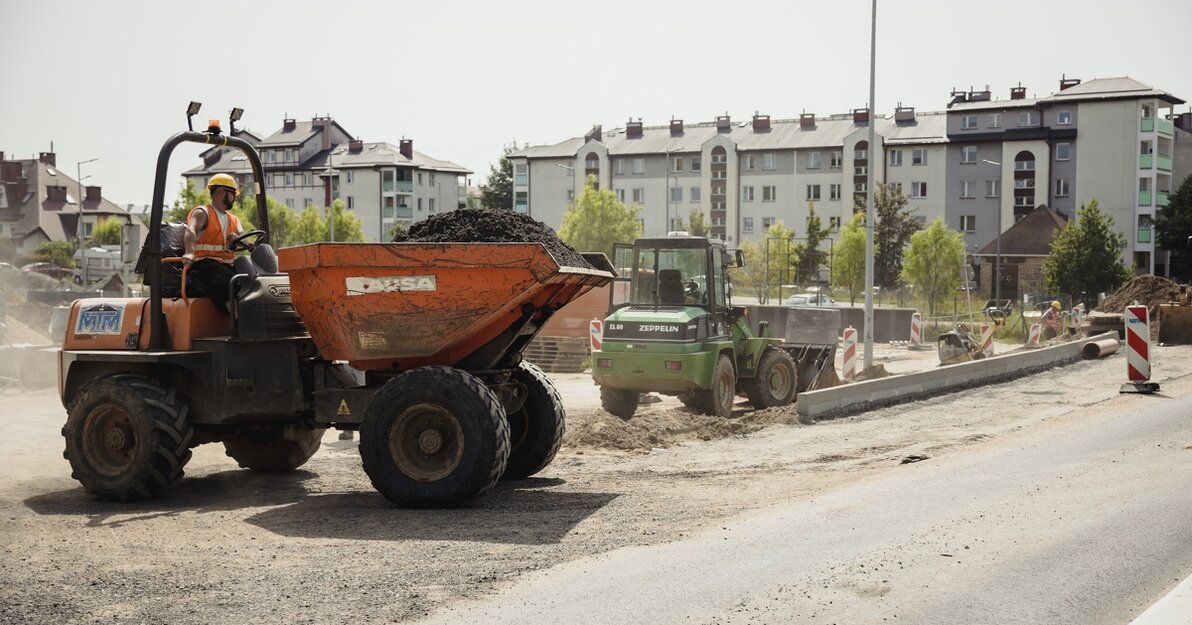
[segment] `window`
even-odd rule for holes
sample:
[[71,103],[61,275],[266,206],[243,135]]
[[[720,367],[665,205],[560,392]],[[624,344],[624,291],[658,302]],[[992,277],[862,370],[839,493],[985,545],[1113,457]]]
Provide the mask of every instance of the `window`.
[[1031,127],[1040,125],[1039,111],[1024,111],[1019,113],[1019,120],[1018,125],[1021,127]]
[[962,129],[973,129],[977,128],[977,115],[972,114],[970,115],[964,115],[962,118],[962,123],[961,125]]
[[991,198],[997,198],[1000,194],[1000,180],[995,179],[993,180],[986,180],[986,197]]
[[742,201],[749,202],[754,200],[754,187],[750,186],[746,186],[742,188]]
[[1057,125],[1069,125],[1072,123],[1071,112],[1069,111],[1061,111],[1057,113]]
[[807,201],[819,201],[821,198],[821,185],[817,184],[812,185],[807,185]]
[[308,172],[309,173],[304,173],[303,178],[303,182],[304,186],[313,186],[313,174]]
[[352,210],[355,208],[354,203],[354,196],[346,196],[346,207],[348,210]]
[[276,161],[276,151],[270,149],[267,153],[268,158],[268,162],[272,163]]
[[841,217],[829,217],[829,225],[830,229],[838,231],[840,229],[841,221]]
[[867,166],[863,165],[861,166],[856,166],[854,169],[854,176],[866,176],[868,172],[867,171]]
[[716,180],[722,180],[727,179],[727,171],[711,171],[711,179]]
[[889,151],[889,166],[901,166],[903,161],[902,149],[894,149]]
[[830,184],[830,200],[840,200],[841,196],[841,184]]
[[744,234],[753,234],[753,222],[754,221],[752,217],[744,217],[742,223],[742,229]]
[[428,201],[428,209],[431,213],[435,211],[435,198],[429,198]]
[[285,201],[286,206],[290,209],[294,209],[295,207],[295,203],[293,199],[288,197]]
[[346,182],[348,183],[352,183],[354,178],[353,173],[353,172],[354,171],[348,170],[346,174]]
[[574,199],[574,189],[568,189],[566,192],[566,200],[571,203]]
[[1000,122],[1001,114],[999,113],[990,113],[987,117],[987,127],[992,128],[1001,128],[1001,120]]
[[913,198],[923,198],[927,197],[927,182],[911,182],[911,189],[912,190],[911,197]]
[[902,182],[896,182],[894,183],[890,183],[886,185],[887,188],[890,193],[902,194]]
[[[716,153],[716,150],[714,150],[712,156],[712,164],[723,164],[727,163],[727,158],[726,154],[720,153]],[[718,149],[722,148],[717,148]]]
[[1056,161],[1066,161],[1070,160],[1070,143],[1058,143],[1056,146]]
[[923,165],[927,164],[927,149],[913,149],[912,154],[912,165]]
[[676,172],[682,172],[684,167],[684,161],[683,157],[673,157],[672,160],[672,167],[671,171]]
[[808,153],[807,166],[808,169],[817,169],[821,167],[821,153],[817,151]]
[[632,190],[632,199],[633,203],[644,204],[644,189],[640,188],[636,188]]
[[701,171],[701,157],[691,157],[691,172],[697,172]]
[[615,190],[617,201],[623,204],[625,201],[625,193],[624,189],[617,189]]
[[843,160],[843,153],[838,151],[833,151],[830,156],[830,168],[841,168]]
[[698,203],[700,200],[700,187],[696,186],[694,187],[690,187],[689,197],[689,201],[693,203]]
[[775,154],[771,153],[763,154],[763,170],[776,170],[776,161]]
[[763,228],[767,229],[771,227],[775,222],[775,218],[771,217],[763,217]]
[[971,233],[976,231],[976,219],[975,215],[960,215],[960,231],[962,232]]
[[962,154],[961,163],[968,164],[975,164],[977,161],[977,146],[964,146],[962,149]]
[[615,175],[624,175],[624,159],[618,159],[614,161],[614,171]]
[[418,172],[417,175],[417,182],[420,187],[424,184],[423,176],[423,172]]
[[418,198],[417,201],[417,210],[422,212],[423,208],[423,198]]
[[867,149],[861,148],[863,149],[858,149],[854,150],[854,160],[867,160],[867,153],[868,153]]
[[285,178],[283,174],[274,174],[273,179],[272,187],[279,188],[284,186],[284,182]]
[[293,174],[288,172],[285,176],[285,187],[293,187]]
[[674,187],[670,189],[670,201],[675,203],[682,202],[683,197],[682,188],[680,187]]
[[634,158],[632,164],[632,173],[636,175],[644,174],[644,158]]
[[864,182],[854,183],[854,193],[863,194],[867,192],[867,184]]
[[526,164],[516,164],[514,167],[514,186],[528,186],[528,168]]
[[763,201],[776,201],[776,186],[768,185],[763,187]]
[[1067,197],[1070,192],[1069,180],[1065,178],[1057,178],[1055,181],[1055,197]]
[[304,203],[304,207],[312,207],[314,206],[314,202],[312,198],[305,198]]
[[959,181],[961,186],[960,197],[963,198],[970,199],[974,197],[975,181],[967,180]]
[[754,170],[754,159],[753,155],[745,155],[744,160],[745,164],[744,168],[747,170]]

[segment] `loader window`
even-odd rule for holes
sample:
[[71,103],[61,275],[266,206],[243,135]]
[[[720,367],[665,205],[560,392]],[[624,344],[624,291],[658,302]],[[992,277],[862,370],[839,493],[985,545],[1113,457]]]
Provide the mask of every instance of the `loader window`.
[[631,303],[638,305],[686,305],[706,303],[706,286],[707,249],[673,249],[651,248],[637,248],[632,276]]

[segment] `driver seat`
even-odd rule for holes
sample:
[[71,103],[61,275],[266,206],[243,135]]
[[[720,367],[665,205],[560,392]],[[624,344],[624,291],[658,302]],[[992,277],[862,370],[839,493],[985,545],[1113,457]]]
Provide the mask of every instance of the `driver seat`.
[[685,301],[685,294],[680,270],[674,269],[664,269],[658,271],[658,299],[661,304],[683,304]]
[[289,278],[287,274],[279,272],[276,252],[268,243],[262,243],[255,246],[248,256],[237,256],[233,262],[234,275],[231,285],[231,310],[234,323],[234,337],[241,339],[265,339],[309,336],[307,328],[291,303]]

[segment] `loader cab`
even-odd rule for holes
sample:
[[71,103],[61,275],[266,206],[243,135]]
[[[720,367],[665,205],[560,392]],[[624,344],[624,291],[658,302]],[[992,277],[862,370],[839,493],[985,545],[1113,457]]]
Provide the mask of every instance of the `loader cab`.
[[692,306],[703,308],[710,312],[725,312],[730,305],[731,284],[727,269],[739,265],[739,255],[731,253],[722,242],[701,237],[681,236],[639,239],[632,244],[617,244],[614,248],[614,262],[619,276],[610,293],[610,311],[628,306],[654,308],[679,308]]

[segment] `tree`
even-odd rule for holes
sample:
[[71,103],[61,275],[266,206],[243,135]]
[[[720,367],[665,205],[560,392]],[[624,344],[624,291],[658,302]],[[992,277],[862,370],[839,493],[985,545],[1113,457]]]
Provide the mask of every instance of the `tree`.
[[513,210],[513,179],[512,164],[508,158],[509,154],[519,149],[515,140],[511,146],[506,146],[497,166],[490,166],[490,173],[486,184],[480,186],[481,196],[481,206],[485,208],[496,209]]
[[866,236],[863,213],[855,213],[852,218],[841,230],[839,238],[833,247],[832,285],[848,289],[851,304],[855,305],[858,293],[862,292],[864,287],[866,251]]
[[[294,244],[292,240],[292,233],[296,216],[295,212],[272,196],[267,196],[268,213],[270,229],[270,238],[269,242],[275,249]],[[255,195],[241,194],[231,212],[240,219],[242,228],[246,231],[255,229],[258,218]]]
[[292,230],[290,244],[299,245],[327,240],[327,223],[313,206],[306,206],[296,217]]
[[787,228],[782,220],[778,220],[765,230],[761,250],[763,257],[768,259],[767,273],[769,286],[795,283],[795,270],[798,264],[799,258],[799,251],[794,239],[795,233],[793,229]]
[[1192,236],[1192,175],[1189,175],[1182,183],[1175,193],[1169,196],[1169,205],[1158,210],[1155,217],[1155,240],[1158,247],[1172,251],[1176,257],[1188,258],[1192,253],[1188,239]]
[[822,242],[831,232],[831,227],[822,227],[822,222],[816,212],[813,204],[809,203],[809,215],[807,225],[807,235],[804,242],[795,245],[795,251],[798,256],[796,277],[797,281],[810,283],[817,280],[819,269],[827,262],[828,253],[820,248]]
[[73,268],[75,264],[73,257],[75,250],[75,245],[73,241],[45,241],[35,246],[25,257],[22,263],[45,262],[50,262],[64,268]]
[[87,242],[88,246],[107,245],[118,245],[121,243],[124,220],[113,217],[109,217],[100,220],[93,229],[90,237]]
[[690,212],[688,222],[680,221],[677,225],[679,230],[688,232],[691,236],[702,237],[708,237],[711,233],[711,229],[702,211],[694,207]]
[[180,222],[185,222],[190,211],[197,206],[210,204],[211,200],[209,192],[205,189],[196,189],[190,179],[186,179],[170,209],[163,217],[163,223]]
[[584,189],[576,201],[569,203],[558,232],[561,239],[579,251],[603,252],[611,257],[614,242],[631,242],[642,234],[640,220],[641,208],[635,205],[628,207],[618,200],[611,189],[595,189],[595,176],[588,176]]
[[761,248],[755,241],[748,240],[739,245],[744,257],[744,265],[740,268],[733,269],[732,275],[734,285],[740,288],[753,293],[760,303],[765,304],[768,299],[770,288],[768,277],[768,270],[764,253]]
[[928,227],[913,234],[905,254],[902,276],[916,288],[925,295],[928,301],[928,315],[934,315],[937,303],[941,295],[958,287],[960,282],[960,268],[965,259],[965,250],[963,234],[948,228],[941,218],[937,218]]
[[[875,254],[874,259],[874,284],[887,288],[896,287],[901,274],[904,250],[914,232],[920,229],[919,224],[907,209],[907,198],[900,189],[884,185],[877,185],[874,195],[875,224],[874,231]],[[864,211],[863,196],[858,196],[857,208]]]
[[330,215],[324,219],[327,224],[328,236],[326,240],[330,240],[330,234],[331,214],[334,218],[334,236],[335,242],[360,242],[364,241],[361,221],[355,213],[346,211],[346,206],[343,198],[338,198],[333,201],[331,209],[324,209],[325,215]]
[[1079,208],[1075,221],[1057,232],[1051,243],[1049,254],[1044,261],[1044,277],[1049,289],[1055,292],[1072,294],[1074,302],[1096,303],[1098,292],[1113,292],[1130,278],[1131,270],[1125,266],[1121,252],[1126,246],[1126,236],[1115,230],[1113,216],[1100,211],[1097,200],[1093,199]]

